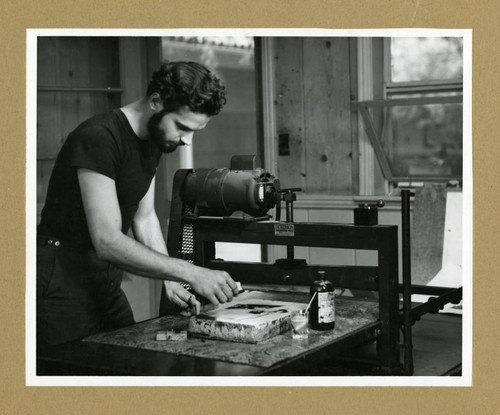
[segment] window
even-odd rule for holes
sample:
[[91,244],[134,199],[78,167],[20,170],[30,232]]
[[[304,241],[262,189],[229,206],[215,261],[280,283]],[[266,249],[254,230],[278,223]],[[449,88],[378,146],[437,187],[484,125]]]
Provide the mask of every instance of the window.
[[379,88],[374,101],[366,101],[359,106],[361,114],[385,178],[390,182],[414,180],[425,181],[447,181],[453,179],[462,180],[462,135],[463,43],[461,37],[394,37],[382,39],[381,44],[383,61]]

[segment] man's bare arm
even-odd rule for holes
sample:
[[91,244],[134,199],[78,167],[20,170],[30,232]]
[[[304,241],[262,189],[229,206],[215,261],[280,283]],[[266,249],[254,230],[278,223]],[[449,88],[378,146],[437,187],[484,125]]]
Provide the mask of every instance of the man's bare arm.
[[227,273],[205,269],[156,251],[129,237],[121,232],[121,215],[114,181],[106,176],[87,169],[78,169],[78,177],[86,216],[92,241],[97,254],[100,258],[108,261],[131,273],[157,279],[177,281],[185,281],[191,284],[194,290],[205,297],[214,304],[230,300],[237,291],[237,287],[235,283]]
[[154,206],[155,178],[153,178],[148,191],[139,204],[138,209],[133,219],[132,226],[135,239],[150,248],[163,254],[168,255],[166,244],[161,231],[161,227]]
[[[141,201],[133,220],[132,225],[134,236],[137,240],[146,246],[164,255],[168,255],[167,249],[160,225],[154,206],[155,182],[154,177],[147,193]],[[201,304],[197,299],[178,282],[165,280],[163,283],[168,300],[184,310],[181,312],[185,315],[199,314],[201,308]]]

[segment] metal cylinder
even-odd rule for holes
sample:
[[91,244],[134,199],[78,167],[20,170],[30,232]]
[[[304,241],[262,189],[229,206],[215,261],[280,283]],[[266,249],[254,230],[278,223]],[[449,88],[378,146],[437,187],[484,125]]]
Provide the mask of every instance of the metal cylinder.
[[229,215],[236,211],[242,211],[251,215],[263,215],[276,205],[279,194],[279,181],[264,169],[246,170],[232,170],[225,168],[219,169],[197,169],[187,176],[183,191],[183,200],[189,204],[194,205],[200,210],[200,214],[211,215]]

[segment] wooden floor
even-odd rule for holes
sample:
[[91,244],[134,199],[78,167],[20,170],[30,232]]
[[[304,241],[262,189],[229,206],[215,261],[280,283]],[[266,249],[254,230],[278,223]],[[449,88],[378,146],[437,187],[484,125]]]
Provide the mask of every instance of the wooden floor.
[[462,318],[460,315],[448,314],[440,314],[434,315],[431,314],[422,316],[422,319],[413,326],[413,344],[414,376],[423,376],[460,375],[462,359]]

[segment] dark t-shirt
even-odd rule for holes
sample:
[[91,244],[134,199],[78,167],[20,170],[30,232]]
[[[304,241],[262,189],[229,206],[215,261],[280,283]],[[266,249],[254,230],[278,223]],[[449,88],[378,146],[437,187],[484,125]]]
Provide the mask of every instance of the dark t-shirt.
[[134,132],[123,112],[117,109],[110,112],[93,117],[79,125],[68,137],[61,149],[56,161],[50,180],[45,205],[42,211],[41,220],[38,230],[38,234],[59,238],[67,243],[85,248],[92,247],[76,172],[77,168],[83,168],[95,171],[109,177],[115,181],[118,200],[122,217],[122,232],[127,234],[140,201],[146,193],[154,176],[162,153],[156,145],[149,140],[140,140]]

